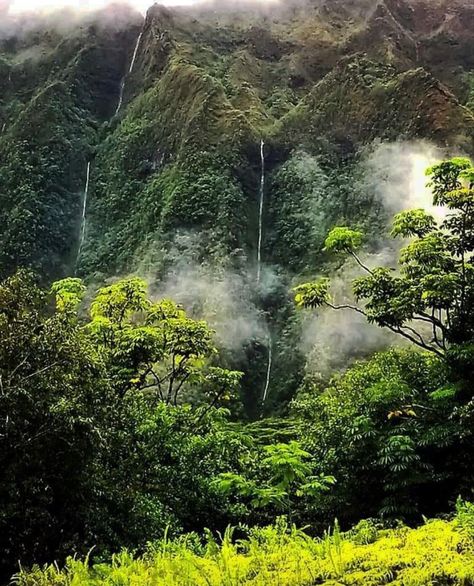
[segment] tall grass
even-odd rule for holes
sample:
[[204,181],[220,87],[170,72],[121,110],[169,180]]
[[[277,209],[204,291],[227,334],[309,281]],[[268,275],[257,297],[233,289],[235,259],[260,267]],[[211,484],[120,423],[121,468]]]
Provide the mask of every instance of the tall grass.
[[250,530],[246,539],[235,539],[231,528],[218,540],[209,537],[203,545],[195,535],[186,536],[174,541],[164,540],[153,545],[144,556],[137,558],[125,551],[115,555],[110,564],[95,564],[70,558],[62,570],[56,565],[20,571],[13,579],[14,584],[21,586],[210,586],[270,585],[274,586],[345,585],[378,586],[385,584],[413,586],[426,585],[474,585],[474,537],[472,530],[474,509],[461,508],[453,521],[433,520],[416,529],[404,527],[390,530],[380,530],[372,523],[365,521],[348,533],[342,535],[337,526],[322,539],[314,539],[282,520],[270,527]]

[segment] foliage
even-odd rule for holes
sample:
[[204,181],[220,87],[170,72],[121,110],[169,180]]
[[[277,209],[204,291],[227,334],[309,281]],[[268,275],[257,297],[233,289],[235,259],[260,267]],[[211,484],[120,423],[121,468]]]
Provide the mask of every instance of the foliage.
[[0,141],[0,154],[2,161],[0,172],[1,220],[4,227],[0,233],[0,276],[5,277],[20,267],[31,267],[45,277],[59,277],[71,263],[75,250],[73,234],[78,233],[77,224],[85,176],[86,164],[84,157],[76,154],[85,150],[85,144],[92,139],[90,130],[75,107],[74,100],[70,90],[64,83],[56,82],[39,91],[34,100],[23,110],[7,136]]
[[352,252],[359,248],[363,240],[363,234],[359,231],[352,230],[346,227],[337,227],[332,230],[326,239],[325,244],[325,249],[330,252]]
[[385,584],[422,586],[435,583],[468,584],[474,580],[473,540],[459,529],[457,520],[450,521],[432,520],[417,529],[402,528],[377,531],[367,542],[362,535],[366,530],[360,526],[352,532],[341,534],[337,527],[323,539],[313,539],[281,519],[274,526],[250,530],[246,538],[236,541],[231,530],[227,530],[219,543],[211,538],[202,546],[192,534],[173,541],[165,540],[152,545],[144,558],[137,559],[126,551],[114,556],[112,564],[91,564],[70,558],[63,571],[54,566],[19,572],[14,581],[18,586],[62,586],[79,583],[85,586],[95,586],[127,583],[165,585],[263,585],[276,583],[287,586],[302,586],[308,584],[348,584],[370,586]]
[[317,156],[312,156],[307,152],[298,150],[272,173],[268,182],[268,210],[266,214],[267,235],[266,240],[267,255],[285,267],[288,272],[300,274],[325,259],[323,248],[327,232],[334,224],[351,221],[355,217],[359,219],[361,225],[376,234],[380,229],[380,221],[383,216],[371,192],[364,183],[361,177],[361,167],[358,166],[359,158],[355,157],[339,162],[325,150]]
[[137,263],[151,256],[153,272],[162,268],[177,231],[184,230],[192,232],[200,241],[201,257],[221,261],[233,250],[243,245],[246,198],[239,175],[241,167],[247,163],[241,152],[241,144],[252,132],[247,120],[227,99],[222,86],[202,68],[189,63],[188,58],[181,55],[171,59],[162,77],[131,104],[125,117],[112,127],[99,148],[94,169],[94,199],[91,203],[87,240],[81,260],[81,272],[85,274],[111,272],[115,274],[134,271]]
[[[266,240],[269,253],[280,263],[294,271],[304,269],[305,265],[313,263],[321,247],[325,232],[333,219],[332,214],[337,204],[337,190],[330,184],[330,180],[317,159],[303,152],[297,152],[274,172],[271,177],[268,217],[266,223],[272,227]],[[323,204],[329,192],[331,192],[331,210]]]
[[[472,164],[459,157],[430,170],[437,202],[453,214],[440,224],[420,209],[399,215],[395,220],[393,236],[415,238],[401,253],[402,276],[381,268],[354,284],[369,320],[396,330],[444,360],[408,353],[389,353],[336,378],[325,390],[310,388],[315,396],[301,395],[295,407],[299,419],[255,426],[229,425],[227,410],[241,383],[242,373],[224,368],[208,325],[192,318],[171,300],[154,301],[140,278],[111,283],[89,298],[80,279],[66,278],[43,292],[25,272],[0,285],[0,581],[19,560],[28,565],[84,554],[93,546],[93,564],[124,547],[142,552],[148,542],[184,531],[223,530],[228,523],[272,521],[281,510],[300,522],[324,527],[337,514],[345,526],[362,514],[419,519],[422,512],[437,513],[472,486],[472,336]],[[260,138],[266,139],[264,260],[281,264],[287,274],[306,272],[333,253],[349,252],[366,271],[357,251],[365,231],[376,235],[384,218],[374,200],[357,184],[356,149],[374,137],[433,136],[448,144],[465,142],[473,118],[422,69],[403,73],[362,56],[344,59],[326,78],[315,84],[337,58],[340,33],[317,29],[326,38],[315,62],[298,8],[292,9],[292,31],[305,42],[287,42],[285,28],[265,20],[265,29],[245,29],[247,22],[217,28],[157,8],[147,21],[133,76],[126,80],[123,109],[111,119],[138,28],[90,23],[67,38],[57,30],[35,30],[2,42],[0,116],[0,275],[11,275],[19,265],[37,268],[43,283],[75,271],[98,280],[138,269],[160,274],[180,253],[177,236],[183,231],[196,242],[197,262],[228,266],[250,257],[255,252]],[[46,583],[151,583],[340,582],[365,583],[470,580],[472,505],[459,503],[457,521],[438,525],[451,541],[406,530],[384,535],[377,522],[364,521],[346,538],[337,527],[317,543],[291,528],[255,529],[248,540],[235,544],[228,532],[223,547],[211,539],[204,546],[197,535],[160,543],[141,560],[126,552],[93,569],[71,558],[69,577],[54,567],[18,578]],[[270,315],[273,349],[272,386],[294,390],[303,369],[295,364],[298,324],[282,286],[260,301]],[[299,305],[341,307],[331,301],[326,280],[297,289]],[[92,163],[85,244],[76,260],[87,163]],[[270,351],[261,348],[244,378],[254,397],[260,395],[256,383]],[[409,329],[417,316],[433,327],[432,340]],[[345,226],[357,217],[355,228],[335,228],[323,246],[325,233],[332,225]],[[408,535],[422,535],[416,553],[408,545]]]
[[237,389],[240,379],[240,373],[227,371],[212,366],[212,359],[217,353],[212,340],[212,333],[206,323],[189,318],[183,309],[170,300],[165,300],[155,303],[148,299],[145,281],[138,278],[131,278],[100,289],[90,306],[91,321],[85,326],[106,365],[111,377],[111,382],[118,395],[123,397],[129,391],[153,393],[159,400],[176,405],[180,396],[188,387],[198,385],[203,386],[215,405],[225,396],[229,397]]
[[[202,529],[209,520],[217,527],[233,519],[232,509],[211,485],[211,479],[224,469],[238,465],[237,456],[245,441],[238,432],[227,431],[224,417],[216,408],[227,402],[240,383],[240,374],[211,364],[215,354],[211,332],[205,323],[193,321],[172,301],[151,302],[144,282],[133,278],[102,288],[90,303],[90,318],[83,319],[79,306],[85,290],[80,280],[69,278],[54,284],[49,295],[38,287],[30,275],[21,272],[0,285],[0,413],[0,439],[2,475],[0,482],[1,573],[8,573],[19,558],[26,564],[33,560],[60,558],[72,549],[82,552],[95,544],[99,553],[124,546],[143,547],[148,540],[162,536],[168,524],[171,528]],[[198,396],[197,407],[169,407],[178,403],[189,384]]]
[[316,308],[326,303],[329,298],[329,287],[330,283],[329,279],[319,279],[318,281],[298,286],[294,289],[295,297],[295,301],[298,306],[303,306],[309,308]]
[[49,312],[47,296],[27,273],[20,273],[0,285],[0,464],[2,471],[0,483],[0,500],[2,504],[0,514],[0,572],[19,559],[46,559],[69,550],[75,541],[84,539],[84,523],[82,518],[87,516],[88,501],[92,500],[90,477],[93,473],[95,456],[103,439],[101,431],[104,406],[109,399],[108,390],[100,360],[86,336],[63,311]]
[[248,453],[241,463],[244,470],[251,469],[251,473],[246,472],[246,476],[230,472],[220,474],[213,483],[223,494],[233,494],[249,500],[252,507],[257,508],[273,507],[278,511],[284,510],[291,514],[293,506],[291,501],[296,497],[317,498],[319,494],[330,489],[335,480],[333,476],[313,475],[314,465],[311,461],[311,454],[303,450],[295,440],[285,444],[279,443],[264,446],[260,454],[252,452]]
[[393,231],[394,236],[413,237],[400,252],[398,273],[387,267],[370,268],[364,265],[354,250],[361,244],[361,234],[346,228],[335,228],[327,238],[326,248],[339,252],[344,250],[354,257],[366,274],[352,282],[356,301],[366,303],[360,307],[346,304],[337,306],[331,303],[327,295],[314,295],[320,290],[328,288],[326,281],[315,284],[302,285],[296,291],[298,305],[310,307],[325,305],[338,309],[351,308],[366,316],[368,321],[391,330],[418,346],[439,356],[449,355],[453,345],[469,344],[474,334],[473,310],[474,296],[474,273],[472,263],[474,248],[474,173],[471,162],[464,158],[454,158],[427,169],[434,198],[434,204],[446,207],[446,218],[438,224],[432,217],[421,210],[413,210],[399,214],[395,219]]
[[[294,403],[295,412],[302,424],[300,442],[320,466],[319,471],[328,471],[339,480],[330,492],[321,496],[316,513],[327,518],[336,515],[346,523],[356,521],[359,516],[419,519],[422,513],[444,510],[461,493],[469,495],[472,476],[465,464],[472,448],[472,433],[470,429],[470,408],[463,411],[461,386],[451,383],[447,369],[439,359],[408,349],[383,352],[364,362],[358,363],[343,374],[335,377],[323,392],[309,385]],[[437,489],[435,494],[431,488],[435,480]]]

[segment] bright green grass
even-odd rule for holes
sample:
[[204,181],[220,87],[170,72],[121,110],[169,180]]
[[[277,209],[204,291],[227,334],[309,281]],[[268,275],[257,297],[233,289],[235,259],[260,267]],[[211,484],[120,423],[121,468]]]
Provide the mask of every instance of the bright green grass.
[[454,521],[433,520],[416,529],[403,528],[378,531],[369,522],[362,522],[354,532],[342,535],[337,530],[330,536],[316,540],[280,521],[273,527],[252,530],[247,539],[235,542],[230,529],[219,543],[211,540],[203,547],[194,535],[172,542],[164,541],[153,546],[146,555],[138,559],[126,552],[116,555],[111,563],[91,566],[86,562],[70,559],[62,571],[53,565],[43,569],[35,568],[30,572],[21,572],[15,579],[15,583],[24,586],[68,585],[147,586],[205,586],[270,585],[274,586],[295,585],[355,585],[372,586],[386,584],[413,586],[422,585],[444,586],[474,584],[474,542],[471,517],[466,528],[461,514]]

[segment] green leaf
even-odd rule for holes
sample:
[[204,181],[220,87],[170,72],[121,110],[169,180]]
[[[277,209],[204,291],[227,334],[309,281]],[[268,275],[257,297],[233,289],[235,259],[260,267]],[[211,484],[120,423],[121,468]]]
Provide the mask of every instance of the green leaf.
[[360,247],[363,241],[364,236],[362,232],[351,229],[347,227],[336,227],[330,232],[325,241],[325,251],[338,253],[343,252],[350,252],[354,251]]

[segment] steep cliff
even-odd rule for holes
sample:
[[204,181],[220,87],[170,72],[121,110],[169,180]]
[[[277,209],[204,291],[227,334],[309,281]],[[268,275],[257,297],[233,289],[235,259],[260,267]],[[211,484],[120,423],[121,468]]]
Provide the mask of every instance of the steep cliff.
[[[289,397],[301,375],[300,357],[285,350],[294,333],[294,318],[286,296],[289,282],[301,273],[314,271],[325,262],[322,246],[324,231],[336,222],[346,221],[370,228],[374,239],[381,232],[385,220],[371,194],[356,186],[361,153],[376,140],[425,139],[456,152],[474,152],[474,116],[472,111],[474,6],[466,0],[293,0],[264,7],[249,3],[242,6],[212,2],[186,8],[151,7],[145,19],[126,8],[102,13],[67,28],[51,21],[3,30],[0,45],[0,215],[0,273],[5,276],[19,266],[30,265],[47,279],[77,272],[88,280],[100,281],[124,273],[142,272],[159,288],[178,258],[222,276],[224,270],[240,277],[247,302],[255,306],[261,323],[257,334],[250,332],[236,361],[252,374],[246,385],[256,397],[268,374],[269,351],[275,343],[276,396]],[[266,278],[256,282],[260,224]],[[89,163],[90,173],[86,199],[85,188]],[[85,238],[78,254],[81,233]]]

